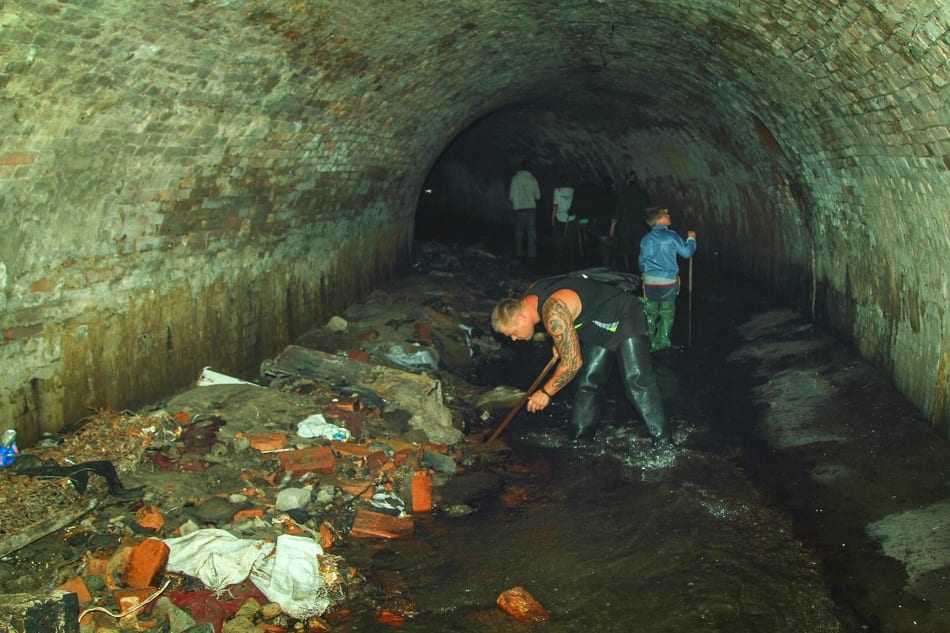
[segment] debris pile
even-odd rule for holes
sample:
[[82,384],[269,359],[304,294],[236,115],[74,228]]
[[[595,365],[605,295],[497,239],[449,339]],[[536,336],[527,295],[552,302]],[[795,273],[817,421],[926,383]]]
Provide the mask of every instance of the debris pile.
[[[45,589],[32,584],[41,574],[3,579],[10,608],[0,608],[0,629],[58,631],[137,631],[207,633],[328,631],[352,618],[356,609],[369,609],[379,624],[398,627],[419,610],[402,592],[370,590],[361,569],[348,563],[346,554],[363,543],[414,538],[420,521],[472,512],[480,497],[504,495],[501,477],[472,467],[505,458],[505,445],[469,441],[499,407],[510,406],[520,393],[486,393],[465,381],[479,359],[499,347],[486,329],[488,312],[503,289],[478,295],[467,282],[457,284],[459,295],[432,292],[419,301],[395,292],[375,294],[263,363],[258,377],[244,380],[204,367],[194,387],[140,413],[100,411],[63,434],[19,454],[11,467],[0,469],[0,555],[17,564],[23,549],[51,539],[67,552]],[[541,605],[531,605],[514,616],[526,621],[543,619]]]

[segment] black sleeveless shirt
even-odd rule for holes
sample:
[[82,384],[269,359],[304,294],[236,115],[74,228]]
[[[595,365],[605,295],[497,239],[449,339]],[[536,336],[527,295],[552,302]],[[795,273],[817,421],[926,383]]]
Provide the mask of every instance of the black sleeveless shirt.
[[537,281],[528,288],[524,295],[537,295],[539,316],[541,316],[541,309],[551,294],[561,289],[567,288],[577,293],[581,300],[581,311],[572,324],[581,342],[602,346],[611,351],[615,350],[621,341],[636,336],[647,334],[646,323],[641,303],[637,295],[622,290],[611,284],[580,278],[558,277]]

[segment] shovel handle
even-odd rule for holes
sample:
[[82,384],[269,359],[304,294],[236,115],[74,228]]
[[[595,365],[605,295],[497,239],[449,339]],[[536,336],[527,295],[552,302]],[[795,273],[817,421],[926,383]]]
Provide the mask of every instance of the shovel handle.
[[531,395],[537,388],[547,374],[558,360],[558,356],[553,356],[550,360],[516,405],[511,410],[503,421],[486,442],[488,444],[492,443],[498,437]]

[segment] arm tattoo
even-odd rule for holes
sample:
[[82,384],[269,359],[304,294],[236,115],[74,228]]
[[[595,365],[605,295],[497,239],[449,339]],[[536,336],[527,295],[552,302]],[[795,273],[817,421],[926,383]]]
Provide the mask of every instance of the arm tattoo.
[[582,362],[579,340],[573,326],[573,316],[567,306],[562,300],[555,298],[549,298],[542,307],[542,315],[544,327],[552,337],[560,360],[552,379],[557,392],[563,389],[573,378],[581,368]]

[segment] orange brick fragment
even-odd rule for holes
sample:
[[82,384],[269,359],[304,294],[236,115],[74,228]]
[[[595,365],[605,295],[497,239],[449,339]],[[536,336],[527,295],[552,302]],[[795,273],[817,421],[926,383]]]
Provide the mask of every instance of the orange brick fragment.
[[428,325],[424,322],[416,321],[414,324],[414,330],[417,338],[423,345],[431,346],[434,344],[431,332]]
[[319,528],[320,540],[320,545],[324,551],[331,549],[336,539],[335,533],[331,526],[325,521],[321,523]]
[[542,605],[535,600],[524,587],[515,587],[501,593],[495,602],[506,612],[523,623],[532,623],[547,620],[549,615]]
[[162,541],[155,539],[146,539],[136,546],[133,549],[123,576],[123,584],[133,588],[142,588],[154,586],[156,579],[163,573],[169,557],[169,547]]
[[350,349],[346,351],[347,357],[353,360],[364,362],[368,362],[370,357],[368,353],[362,350],[356,349]]
[[393,627],[400,627],[406,622],[406,618],[399,614],[389,610],[384,609],[375,613],[375,617],[378,622],[385,625]]
[[432,478],[431,473],[427,470],[422,470],[414,473],[411,484],[411,501],[413,513],[430,513],[432,510]]
[[352,442],[347,442],[336,440],[332,440],[330,444],[331,448],[342,456],[348,456],[364,458],[374,451],[367,446],[369,445]]
[[284,472],[289,472],[296,476],[311,472],[326,474],[333,473],[336,467],[336,459],[331,448],[326,446],[317,446],[277,454]]
[[261,452],[270,451],[276,451],[286,448],[288,444],[288,439],[286,434],[281,432],[275,432],[273,433],[266,433],[251,435],[249,437],[251,447]]
[[109,574],[109,559],[104,557],[94,557],[86,561],[83,571],[83,576],[97,576],[104,577]]
[[353,523],[349,533],[352,538],[381,538],[394,539],[411,537],[414,530],[414,524],[411,517],[398,517],[363,509],[357,509]]
[[259,517],[264,514],[264,508],[250,508],[244,510],[238,511],[234,516],[232,520],[237,521],[245,519]]
[[56,588],[57,589],[69,592],[76,593],[79,603],[83,604],[92,602],[92,596],[83,578],[79,576],[75,576]]
[[370,473],[375,475],[377,473],[390,461],[386,453],[380,450],[381,451],[374,451],[365,457],[364,463],[365,467]]
[[135,520],[138,525],[145,529],[149,529],[157,533],[164,527],[165,519],[163,512],[159,508],[154,505],[149,504],[141,507],[135,512]]

